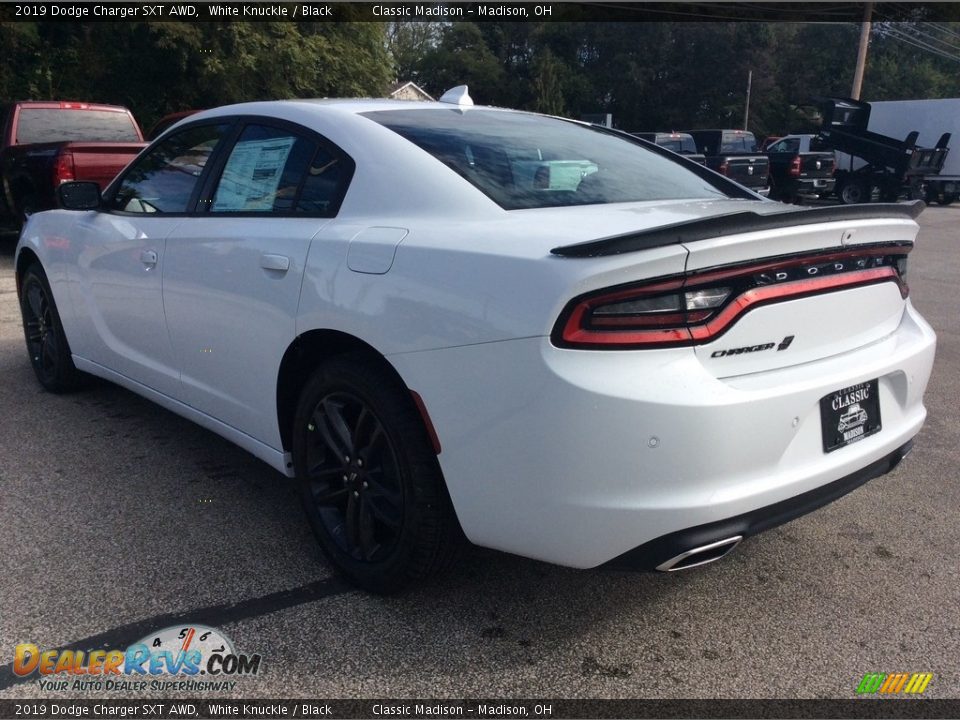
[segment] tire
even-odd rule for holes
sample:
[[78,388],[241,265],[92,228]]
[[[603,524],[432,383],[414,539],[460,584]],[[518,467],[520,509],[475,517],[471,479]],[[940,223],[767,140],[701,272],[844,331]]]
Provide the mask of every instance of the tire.
[[942,195],[938,196],[936,200],[938,204],[943,206],[947,206],[951,204],[955,201],[957,197],[955,193],[943,193]]
[[839,199],[845,204],[860,204],[869,201],[870,194],[868,185],[861,179],[855,178],[847,181],[838,192]]
[[20,306],[26,343],[32,366],[39,382],[49,391],[56,393],[65,393],[77,388],[80,381],[80,374],[73,363],[69,346],[49,283],[40,265],[33,262],[24,273],[20,289]]
[[293,432],[293,460],[302,503],[319,546],[335,568],[357,586],[378,594],[397,593],[413,582],[421,582],[449,566],[464,541],[430,439],[409,391],[379,362],[364,355],[350,354],[332,358],[316,371],[302,391],[295,416]]

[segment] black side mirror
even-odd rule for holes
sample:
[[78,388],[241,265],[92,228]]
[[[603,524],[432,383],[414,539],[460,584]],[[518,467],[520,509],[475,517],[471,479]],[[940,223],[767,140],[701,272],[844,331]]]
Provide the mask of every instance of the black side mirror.
[[64,183],[57,188],[61,207],[70,210],[95,210],[101,208],[101,197],[99,185],[95,182],[82,181]]

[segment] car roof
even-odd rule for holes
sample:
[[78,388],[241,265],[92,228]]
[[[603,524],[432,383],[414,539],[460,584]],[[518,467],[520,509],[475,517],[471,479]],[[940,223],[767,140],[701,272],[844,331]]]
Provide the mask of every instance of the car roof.
[[487,110],[516,113],[521,113],[525,111],[489,106],[460,106],[450,103],[435,101],[418,101],[369,98],[324,98],[322,99],[302,99],[259,101],[223,106],[198,113],[196,118],[243,114],[259,114],[269,111],[281,113],[287,110],[292,110],[320,115],[334,114],[353,115],[383,110],[459,110],[465,112],[473,110]]

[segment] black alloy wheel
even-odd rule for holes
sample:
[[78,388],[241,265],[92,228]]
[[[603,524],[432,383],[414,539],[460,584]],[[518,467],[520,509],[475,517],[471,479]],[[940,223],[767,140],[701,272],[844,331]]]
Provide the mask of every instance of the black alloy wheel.
[[359,587],[378,593],[392,593],[438,572],[452,562],[463,538],[430,439],[410,393],[383,362],[361,353],[338,356],[324,363],[309,380],[301,393],[293,428],[293,460],[302,503],[315,536],[328,559],[344,575]]
[[32,366],[39,381],[46,389],[57,393],[70,391],[78,385],[79,374],[72,360],[71,353],[48,281],[40,266],[34,262],[25,271],[21,285],[20,302],[23,325],[28,352]]
[[359,397],[347,392],[333,392],[319,399],[306,428],[313,438],[306,444],[307,482],[314,508],[326,531],[341,550],[354,560],[372,562],[389,555],[398,541],[403,520],[404,501],[400,473],[395,451],[374,411]]

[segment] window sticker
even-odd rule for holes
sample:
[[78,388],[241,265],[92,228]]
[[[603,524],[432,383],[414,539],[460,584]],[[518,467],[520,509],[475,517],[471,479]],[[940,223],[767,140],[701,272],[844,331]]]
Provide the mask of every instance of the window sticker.
[[213,206],[213,211],[269,211],[273,209],[275,198],[288,189],[279,187],[284,168],[292,148],[296,141],[295,136],[271,139],[243,141],[237,142],[228,160],[218,187]]

